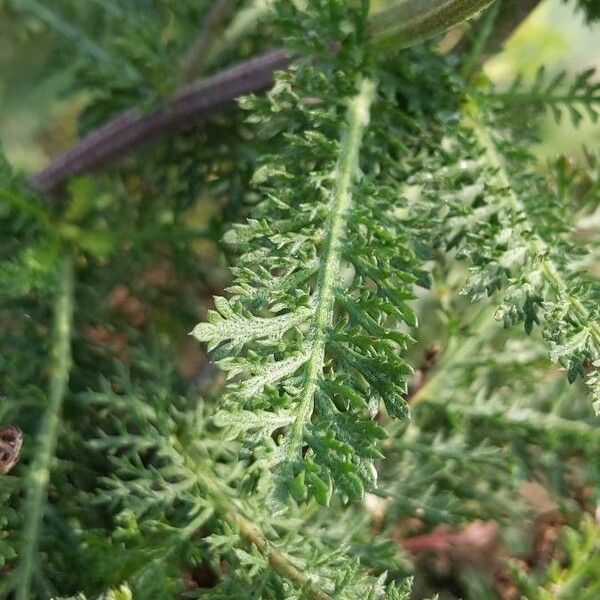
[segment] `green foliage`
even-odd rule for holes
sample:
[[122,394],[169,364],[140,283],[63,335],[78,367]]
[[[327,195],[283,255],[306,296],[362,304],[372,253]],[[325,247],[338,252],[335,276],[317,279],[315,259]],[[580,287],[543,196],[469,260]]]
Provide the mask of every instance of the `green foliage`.
[[577,126],[586,115],[593,123],[597,122],[600,111],[600,84],[597,80],[595,68],[590,68],[580,73],[570,83],[566,83],[567,75],[566,71],[560,71],[549,80],[544,67],[540,67],[531,86],[526,86],[520,76],[516,77],[508,89],[501,92],[492,92],[487,99],[498,101],[498,108],[517,111],[525,109],[529,117],[535,116],[542,109],[550,112],[556,121],[560,122],[565,111],[567,111],[573,125]]
[[[414,296],[409,286],[417,279],[415,256],[399,219],[393,216],[395,201],[390,170],[379,173],[383,159],[394,168],[386,154],[396,151],[395,142],[383,129],[383,123],[368,123],[381,110],[376,102],[371,108],[376,86],[365,72],[364,59],[357,54],[345,71],[346,56],[363,36],[366,14],[357,13],[358,22],[351,27],[351,13],[344,17],[348,23],[338,56],[318,68],[306,64],[291,74],[281,74],[263,107],[252,101],[252,119],[278,148],[284,139],[290,151],[266,156],[253,177],[265,199],[254,208],[251,220],[228,233],[227,238],[243,256],[237,263],[230,299],[218,298],[207,322],[197,326],[192,334],[225,357],[220,364],[236,379],[226,400],[228,413],[217,416],[217,421],[245,439],[260,458],[255,467],[271,472],[275,467],[277,492],[285,497],[289,490],[298,501],[314,495],[321,504],[328,504],[334,482],[348,498],[359,498],[375,485],[372,460],[380,455],[373,443],[385,433],[370,421],[378,412],[380,398],[391,416],[406,417],[403,398],[410,369],[399,355],[411,337],[395,329],[394,324],[416,325],[416,317],[408,302]],[[309,23],[319,46],[330,30],[317,31],[307,15],[292,15],[297,22]],[[365,142],[371,150],[362,152],[364,130],[369,126],[372,132]],[[313,107],[305,102],[308,96],[318,98]],[[278,430],[274,445],[270,438]]]
[[[98,390],[84,393],[78,399],[87,412],[104,415],[104,430],[89,442],[89,451],[110,463],[110,474],[101,481],[95,502],[114,515],[114,530],[103,535],[94,532],[89,541],[98,557],[101,570],[94,573],[102,582],[128,580],[135,597],[171,598],[181,587],[181,565],[203,564],[218,574],[223,563],[231,565],[231,571],[217,587],[206,593],[211,598],[220,598],[246,589],[249,598],[259,590],[271,590],[275,598],[325,597],[312,593],[308,580],[302,582],[306,597],[277,572],[269,573],[269,555],[244,549],[244,540],[258,534],[248,531],[249,520],[260,525],[273,549],[284,543],[286,554],[313,583],[336,598],[405,598],[393,584],[386,589],[385,578],[374,578],[357,568],[356,560],[348,560],[345,554],[351,539],[352,529],[339,530],[330,512],[316,512],[316,507],[294,510],[285,516],[272,514],[268,519],[257,499],[232,502],[243,466],[232,462],[237,445],[224,443],[207,428],[206,408],[199,404],[194,394],[179,397],[176,382],[164,360],[158,372],[156,359],[140,357],[136,369],[126,373],[119,365],[110,383],[104,380]],[[201,530],[212,532],[194,539]],[[124,392],[114,393],[115,386]],[[170,379],[174,387],[165,386]]]
[[[477,300],[503,289],[504,297],[497,314],[507,327],[521,322],[528,334],[539,322],[549,343],[551,358],[564,367],[571,382],[591,369],[591,384],[595,407],[600,406],[596,394],[594,366],[600,351],[599,307],[600,289],[596,279],[574,266],[581,249],[572,246],[569,220],[564,204],[552,198],[555,193],[538,173],[531,155],[513,136],[502,137],[504,132],[489,133],[478,107],[470,104],[463,124],[457,124],[456,136],[447,136],[441,146],[431,144],[426,160],[434,163],[439,176],[432,178],[419,172],[412,182],[410,192],[415,198],[415,209],[425,227],[423,231],[435,245],[449,250],[457,248],[459,257],[469,260],[471,273],[464,291]],[[443,211],[438,210],[440,198],[444,205]]]
[[[543,487],[576,527],[566,535],[567,564],[555,562],[546,575],[513,576],[527,597],[595,597],[597,528],[587,516],[599,500],[598,428],[582,378],[600,411],[600,287],[598,283],[598,157],[587,151],[579,165],[566,157],[542,166],[530,150],[542,108],[579,126],[599,113],[598,86],[589,70],[571,80],[565,73],[496,91],[478,72],[482,58],[495,50],[508,2],[473,22],[470,54],[446,53],[427,39],[472,16],[487,3],[450,0],[441,7],[429,0],[377,3],[331,0],[229,3],[212,39],[196,39],[213,2],[4,0],[0,9],[15,25],[13,35],[47,42],[46,71],[65,77],[64,92],[78,112],[77,130],[86,133],[126,108],[151,113],[186,80],[182,68],[189,47],[207,47],[207,54],[193,64],[199,73],[283,44],[291,53],[290,69],[277,73],[267,94],[241,98],[241,110],[214,115],[202,128],[169,137],[102,171],[72,179],[52,196],[40,196],[0,158],[0,425],[15,423],[25,432],[21,460],[0,482],[0,598],[41,598],[177,598],[294,600],[401,600],[442,592],[448,597],[491,598],[493,583],[470,564],[453,576],[453,591],[436,589],[421,562],[402,550],[408,536],[464,529],[480,518],[499,523],[510,555],[523,555],[535,516],[522,491],[532,481]],[[596,2],[580,2],[592,19]]]
[[540,600],[580,598],[584,600],[591,600],[597,596],[600,591],[598,582],[594,574],[600,566],[599,560],[600,534],[598,524],[590,517],[586,517],[577,529],[568,528],[564,534],[565,558],[561,561],[555,559],[549,566],[543,581],[537,582],[532,578],[522,578],[524,590],[529,599]]
[[[133,597],[130,590],[127,586],[121,586],[117,589],[108,591],[108,592],[97,597],[97,600],[131,600]],[[63,600],[86,600],[86,597],[82,594],[77,594],[77,595]]]
[[87,3],[83,6],[75,0],[60,0],[49,3],[36,0],[7,0],[7,6],[27,19],[26,24],[34,33],[44,28],[55,36],[56,46],[53,50],[54,56],[61,66],[77,72],[72,86],[94,93],[94,103],[88,107],[80,122],[80,129],[84,131],[99,125],[115,112],[129,108],[135,104],[152,104],[176,87],[178,71],[172,67],[189,43],[196,30],[195,26],[210,3],[206,1],[189,4],[168,1],[154,2],[150,0],[123,2],[112,0],[100,0]]

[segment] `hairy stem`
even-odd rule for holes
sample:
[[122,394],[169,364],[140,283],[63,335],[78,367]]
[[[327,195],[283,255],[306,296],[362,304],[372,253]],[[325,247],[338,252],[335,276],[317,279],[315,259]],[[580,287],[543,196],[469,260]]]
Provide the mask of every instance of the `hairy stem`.
[[72,176],[95,170],[132,150],[145,145],[149,141],[167,133],[171,134],[189,128],[215,114],[235,107],[235,99],[243,95],[269,89],[273,82],[273,71],[288,67],[290,59],[284,50],[276,50],[241,63],[185,88],[171,99],[164,107],[153,113],[145,114],[135,109],[127,111],[90,134],[72,149],[54,159],[48,166],[33,177],[30,184],[41,193],[55,190]]
[[316,586],[310,583],[305,574],[292,564],[287,557],[276,549],[266,538],[257,526],[238,513],[229,513],[229,520],[235,522],[239,528],[241,536],[249,542],[253,544],[264,554],[268,557],[269,564],[272,569],[284,577],[305,588],[308,596],[313,600],[333,600],[332,597]]
[[289,436],[287,451],[288,456],[295,454],[301,446],[304,428],[313,413],[314,397],[318,381],[322,375],[325,361],[326,332],[333,324],[333,315],[336,281],[339,275],[342,252],[342,243],[346,233],[346,226],[353,199],[351,187],[359,174],[359,153],[365,129],[369,122],[370,108],[375,93],[375,84],[366,78],[359,83],[359,93],[349,102],[346,128],[333,178],[335,182],[332,197],[332,205],[329,219],[321,272],[315,291],[315,311],[311,321],[309,340],[310,347],[303,385],[296,418]]
[[71,339],[73,320],[73,303],[74,285],[73,262],[71,255],[66,254],[62,257],[58,273],[58,290],[54,305],[54,338],[51,351],[52,371],[49,387],[48,404],[36,441],[36,447],[27,482],[28,487],[24,514],[26,515],[20,559],[19,577],[16,595],[16,600],[27,600],[30,596],[30,589],[44,514],[44,509],[50,473],[55,452],[62,406],[68,387],[69,374],[71,366]]

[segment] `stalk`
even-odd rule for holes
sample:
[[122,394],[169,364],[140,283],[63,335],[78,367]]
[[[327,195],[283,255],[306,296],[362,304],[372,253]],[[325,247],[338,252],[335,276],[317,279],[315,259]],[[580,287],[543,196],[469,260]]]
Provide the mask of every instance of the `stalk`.
[[260,551],[268,557],[269,564],[273,570],[288,579],[305,588],[308,596],[311,600],[334,600],[331,596],[313,584],[309,582],[305,574],[292,564],[287,557],[276,549],[266,538],[260,529],[240,514],[231,512],[228,516],[229,520],[235,522],[239,528],[241,536],[249,542],[253,543]]
[[473,17],[493,3],[495,0],[401,0],[396,4],[374,15],[370,20],[370,24],[373,35],[373,45],[377,50],[405,48],[437,35],[458,24]]
[[71,256],[65,253],[62,257],[58,271],[58,289],[54,305],[54,328],[51,354],[52,372],[49,386],[48,405],[43,421],[36,439],[34,457],[27,479],[27,493],[24,513],[26,517],[23,533],[23,545],[21,551],[16,600],[28,600],[41,531],[50,472],[56,448],[62,405],[68,390],[69,374],[72,362],[71,351],[71,341],[73,322],[73,307],[74,285],[73,260]]
[[197,477],[200,484],[211,498],[217,511],[222,518],[238,529],[241,537],[247,542],[254,545],[268,560],[269,566],[280,575],[302,588],[307,598],[311,600],[333,600],[333,598],[318,586],[311,582],[309,575],[296,567],[286,555],[278,550],[267,538],[258,525],[245,517],[228,492],[224,490],[222,484],[215,476],[210,469],[206,469],[210,474],[203,473]]

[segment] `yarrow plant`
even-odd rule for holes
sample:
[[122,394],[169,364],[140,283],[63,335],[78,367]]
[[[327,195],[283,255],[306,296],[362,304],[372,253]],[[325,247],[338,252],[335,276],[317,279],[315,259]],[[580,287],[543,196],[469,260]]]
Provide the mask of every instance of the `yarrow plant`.
[[[599,158],[586,148],[581,159],[541,164],[532,152],[541,113],[578,125],[600,115],[600,84],[593,69],[574,75],[546,66],[532,82],[519,77],[504,88],[490,81],[482,67],[539,2],[442,0],[150,1],[3,0],[0,11],[13,25],[13,44],[47,44],[46,70],[61,74],[78,107],[79,142],[30,177],[17,173],[3,157],[0,163],[0,384],[0,598],[144,598],[397,600],[434,595],[471,598],[596,598],[600,578],[590,571],[600,535],[593,513],[597,504],[600,391],[600,286],[598,279]],[[539,550],[540,516],[550,514],[555,530],[568,523],[565,544]],[[576,5],[590,23],[599,17],[600,3],[583,0]]]

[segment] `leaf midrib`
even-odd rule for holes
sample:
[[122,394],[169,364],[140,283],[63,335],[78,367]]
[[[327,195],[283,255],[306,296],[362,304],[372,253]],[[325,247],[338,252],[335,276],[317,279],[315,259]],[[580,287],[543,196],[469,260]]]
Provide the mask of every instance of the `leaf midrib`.
[[305,425],[311,418],[314,408],[314,398],[319,379],[323,372],[325,361],[325,352],[327,332],[333,324],[335,297],[335,283],[340,270],[342,254],[342,246],[346,231],[348,219],[353,200],[351,188],[353,183],[359,176],[359,155],[365,129],[369,121],[369,114],[375,91],[375,83],[364,77],[358,84],[359,93],[349,102],[347,114],[347,125],[334,171],[333,203],[327,227],[328,231],[321,269],[315,290],[315,310],[311,319],[308,337],[308,355],[302,391],[295,419],[287,441],[286,456],[291,459],[301,447]]

